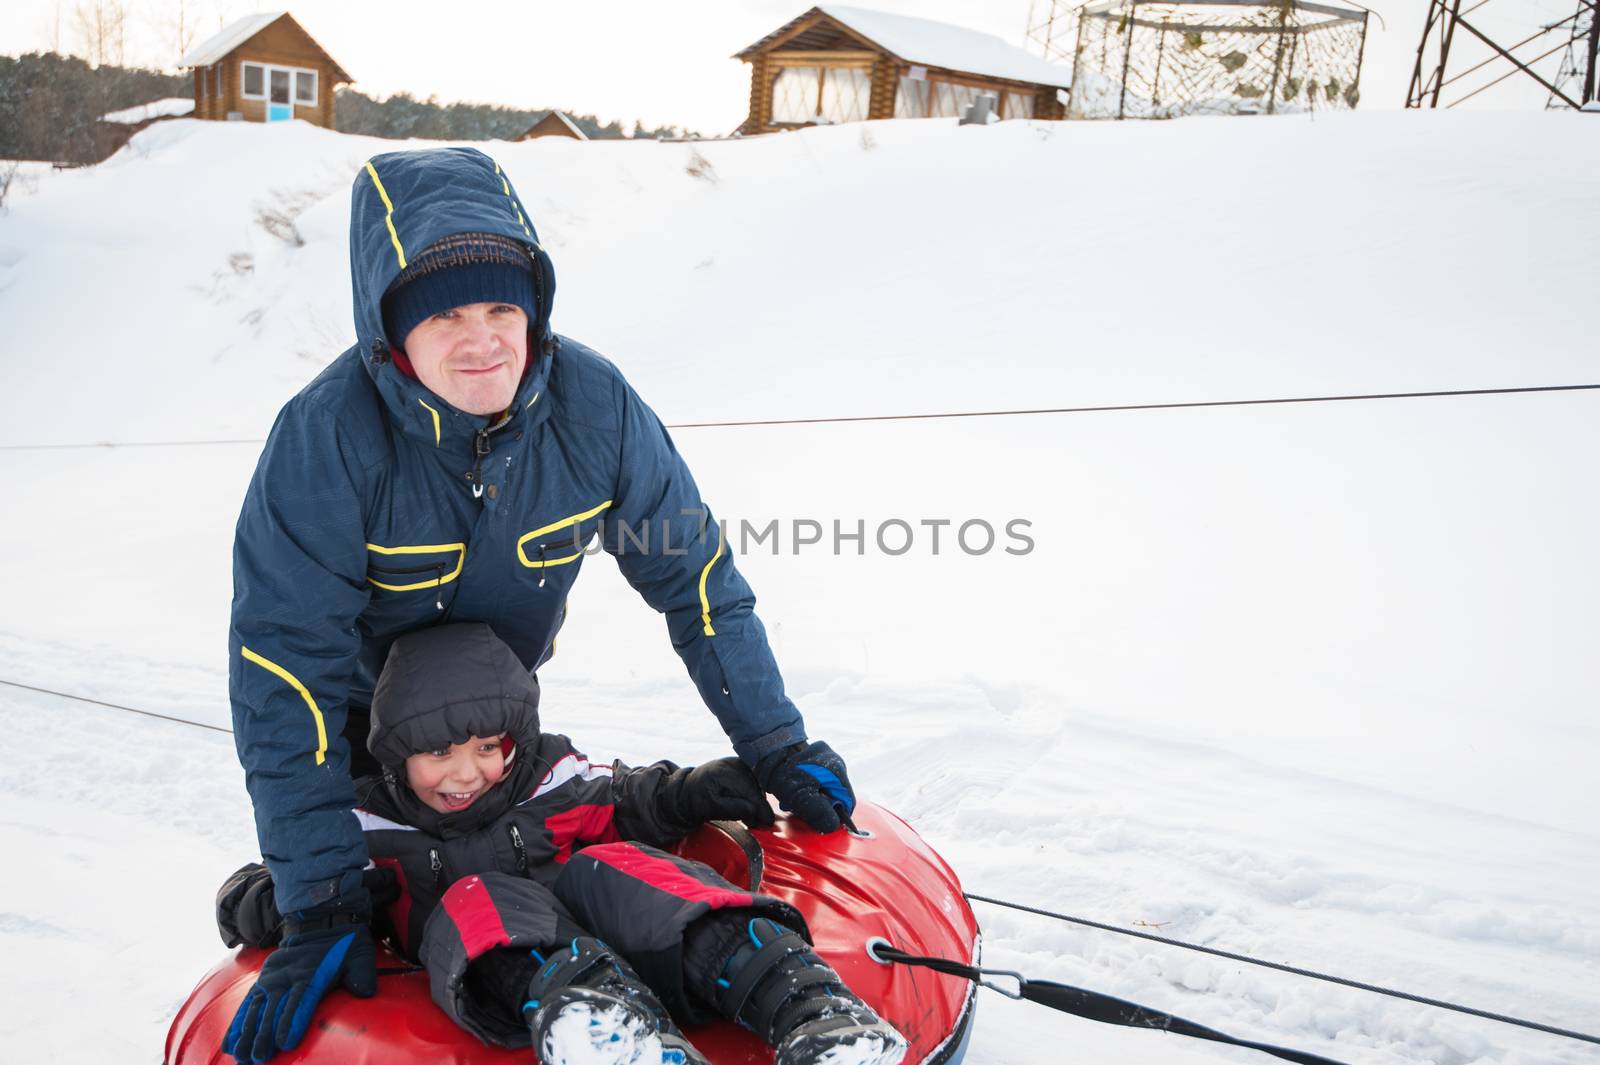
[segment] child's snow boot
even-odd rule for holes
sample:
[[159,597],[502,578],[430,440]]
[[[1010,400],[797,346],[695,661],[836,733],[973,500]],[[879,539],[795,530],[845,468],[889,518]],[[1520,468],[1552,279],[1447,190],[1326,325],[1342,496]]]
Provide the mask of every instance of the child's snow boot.
[[655,995],[624,961],[598,940],[582,936],[546,960],[531,981],[523,1013],[530,1026],[540,1065],[709,1065],[705,1057],[682,1036]]
[[801,936],[765,917],[748,921],[747,936],[724,965],[718,1000],[725,1012],[766,1039],[776,1048],[775,1065],[897,1065],[908,1051],[904,1037],[855,995]]

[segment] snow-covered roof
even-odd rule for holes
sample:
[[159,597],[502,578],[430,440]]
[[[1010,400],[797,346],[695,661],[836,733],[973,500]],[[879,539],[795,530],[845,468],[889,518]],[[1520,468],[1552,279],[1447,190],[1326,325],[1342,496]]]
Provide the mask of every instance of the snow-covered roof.
[[547,110],[539,121],[528,127],[528,131],[517,138],[520,141],[529,141],[537,136],[548,138],[552,136],[562,136],[562,131],[569,137],[586,142],[590,135],[578,129],[578,124],[569,118],[564,110]]
[[178,117],[190,114],[194,109],[194,102],[192,98],[169,97],[105,114],[100,117],[100,121],[108,123],[134,125],[155,118]]
[[240,45],[287,13],[285,10],[253,14],[237,20],[225,27],[215,35],[190,50],[179,62],[180,67],[208,66],[222,59]]
[[562,124],[576,139],[587,140],[587,136],[566,113],[559,110],[551,111],[547,118],[552,116]]
[[1068,88],[1071,84],[1070,70],[1033,55],[995,35],[934,20],[836,4],[823,4],[814,8],[909,63],[998,78]]

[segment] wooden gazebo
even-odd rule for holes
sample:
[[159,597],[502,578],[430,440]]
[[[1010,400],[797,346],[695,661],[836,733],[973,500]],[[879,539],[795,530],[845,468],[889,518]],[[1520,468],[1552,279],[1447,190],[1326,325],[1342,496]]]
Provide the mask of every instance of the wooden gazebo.
[[286,11],[258,13],[235,21],[185,55],[179,65],[194,70],[195,119],[270,121],[299,119],[331,129],[335,127],[335,86],[354,80]]
[[814,7],[734,56],[751,64],[750,111],[741,133],[762,133],[817,124],[893,118],[962,117],[980,95],[992,96],[999,118],[1064,119],[1062,96],[1071,83],[1071,70],[1042,60],[995,36],[946,23],[829,3]]

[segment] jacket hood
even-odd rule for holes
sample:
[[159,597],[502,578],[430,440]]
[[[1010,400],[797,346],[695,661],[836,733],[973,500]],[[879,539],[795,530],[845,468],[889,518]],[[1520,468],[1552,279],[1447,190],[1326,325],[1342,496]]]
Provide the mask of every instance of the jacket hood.
[[555,288],[553,265],[541,245],[531,219],[499,163],[474,148],[454,147],[379,154],[365,163],[353,181],[350,229],[350,256],[354,321],[363,361],[396,422],[406,432],[441,447],[445,436],[468,436],[488,426],[492,418],[457,412],[423,385],[396,369],[389,352],[404,339],[386,336],[380,303],[385,292],[414,256],[440,240],[463,233],[493,233],[516,241],[527,247],[533,263],[536,315],[530,324],[528,368],[510,407],[510,417],[542,418],[544,408],[535,403],[545,388],[556,340],[550,324]]
[[407,756],[464,742],[471,736],[489,737],[511,734],[519,761],[528,761],[539,748],[538,683],[509,647],[483,623],[461,623],[434,627],[402,636],[393,643],[373,694],[368,748],[380,764],[404,777],[403,766]]

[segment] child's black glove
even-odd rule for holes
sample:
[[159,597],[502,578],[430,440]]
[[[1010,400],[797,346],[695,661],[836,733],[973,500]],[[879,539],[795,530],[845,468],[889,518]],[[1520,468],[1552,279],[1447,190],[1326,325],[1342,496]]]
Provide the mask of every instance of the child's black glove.
[[676,781],[675,811],[677,819],[691,826],[697,826],[711,820],[738,820],[754,827],[771,826],[775,821],[763,789],[750,769],[738,758],[728,757],[703,764],[691,770],[682,770]]
[[829,833],[838,829],[855,808],[855,797],[842,758],[825,743],[819,741],[807,744],[799,743],[769,753],[757,763],[754,772],[761,786],[778,798],[782,807],[793,812],[818,832]]

